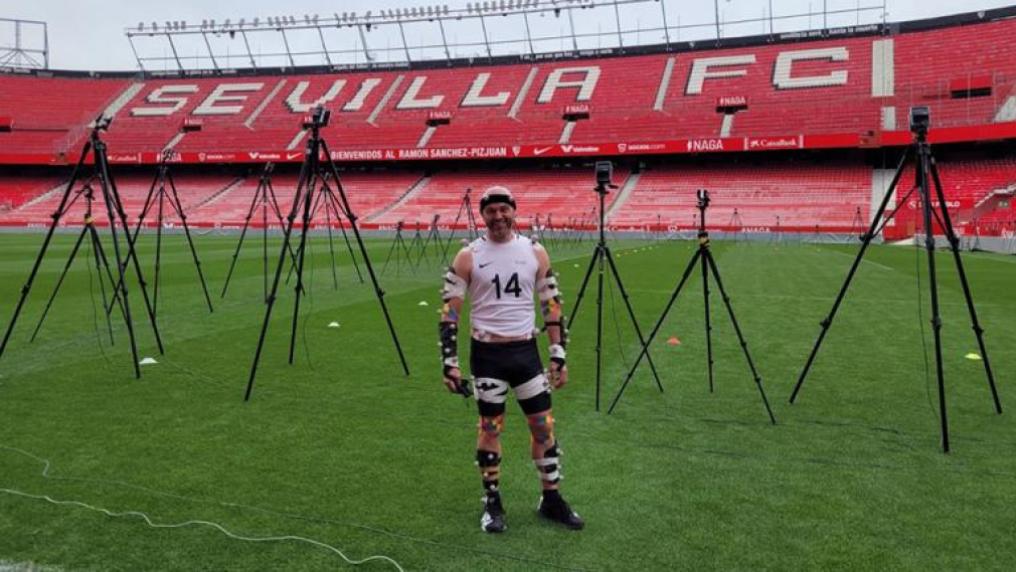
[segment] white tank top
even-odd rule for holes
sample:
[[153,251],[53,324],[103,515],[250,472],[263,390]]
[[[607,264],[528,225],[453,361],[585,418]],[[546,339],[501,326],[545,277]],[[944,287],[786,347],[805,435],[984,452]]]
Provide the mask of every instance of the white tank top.
[[473,262],[468,291],[471,302],[470,322],[474,333],[480,335],[484,333],[510,337],[532,335],[535,326],[534,293],[536,277],[539,265],[532,242],[526,237],[515,235],[513,239],[505,243],[497,243],[489,240],[484,236],[473,241],[470,245]]

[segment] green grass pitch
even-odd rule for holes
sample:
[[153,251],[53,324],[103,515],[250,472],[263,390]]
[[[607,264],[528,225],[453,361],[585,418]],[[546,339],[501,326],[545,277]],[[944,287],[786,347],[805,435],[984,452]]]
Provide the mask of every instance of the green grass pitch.
[[[142,511],[158,524],[211,520],[244,537],[300,536],[338,547],[354,560],[385,554],[406,570],[1011,569],[1016,553],[1013,510],[1016,501],[1016,258],[980,253],[964,254],[1005,413],[995,416],[982,364],[963,357],[977,348],[950,256],[938,254],[945,364],[953,453],[941,453],[924,252],[904,247],[873,247],[862,265],[796,404],[786,401],[857,248],[853,245],[713,243],[716,259],[779,422],[770,426],[715,287],[713,297],[716,392],[708,391],[700,274],[695,274],[651,348],[666,390],[661,394],[643,366],[612,416],[594,410],[595,289],[585,298],[569,347],[570,384],[553,397],[563,458],[563,493],[588,522],[578,534],[541,522],[535,514],[539,482],[528,456],[528,434],[518,406],[509,406],[502,480],[509,531],[493,537],[479,531],[480,483],[474,463],[475,409],[440,386],[436,329],[440,264],[424,264],[416,273],[391,268],[380,278],[412,375],[404,376],[372,290],[357,281],[344,248],[339,251],[338,290],[332,283],[327,241],[314,236],[307,269],[308,292],[301,309],[296,366],[286,364],[293,295],[292,283],[279,296],[252,401],[241,400],[263,315],[259,235],[249,239],[226,300],[218,297],[237,237],[204,235],[196,238],[216,310],[208,313],[182,236],[165,238],[158,312],[167,353],[158,355],[135,282],[130,297],[141,356],[158,360],[134,381],[123,320],[113,319],[115,343],[111,348],[87,254],[77,261],[35,344],[27,342],[74,239],[57,235],[0,368],[0,488],[121,511]],[[244,543],[209,527],[151,528],[137,515],[114,518],[74,505],[58,505],[5,492],[0,495],[0,562],[78,570],[303,570],[350,568],[336,553],[296,541]],[[651,329],[696,244],[617,241],[611,243],[641,326]],[[604,410],[639,349],[616,287],[604,292]],[[1,234],[0,239],[0,325],[5,327],[43,237],[39,234]],[[573,305],[593,244],[549,246],[568,307]],[[391,242],[367,241],[375,266],[380,269]],[[150,282],[154,239],[146,235],[140,248]],[[395,570],[390,561],[371,560],[361,570]],[[13,447],[52,462],[45,477],[43,464]]]

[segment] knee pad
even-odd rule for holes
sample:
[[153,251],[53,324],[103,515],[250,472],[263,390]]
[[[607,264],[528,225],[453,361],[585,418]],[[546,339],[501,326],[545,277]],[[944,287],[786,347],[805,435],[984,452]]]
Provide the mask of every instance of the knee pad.
[[496,438],[499,437],[503,430],[504,424],[504,418],[501,414],[496,416],[481,416],[478,423],[478,431],[480,435]]
[[560,470],[560,450],[556,442],[552,446],[545,451],[542,458],[533,460],[542,480],[552,484],[558,483],[562,477]]
[[550,413],[534,415],[527,418],[528,423],[530,427],[531,438],[533,442],[543,445],[554,443],[554,419]]

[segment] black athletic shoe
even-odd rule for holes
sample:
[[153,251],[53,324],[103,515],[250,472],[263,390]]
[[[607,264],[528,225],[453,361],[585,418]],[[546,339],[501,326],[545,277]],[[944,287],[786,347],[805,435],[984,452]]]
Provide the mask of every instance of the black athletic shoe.
[[538,507],[538,511],[541,516],[545,518],[561,524],[572,530],[580,530],[584,528],[584,521],[558,494],[555,499],[549,499],[545,496],[542,496]]
[[484,510],[481,519],[481,530],[488,533],[501,533],[507,529],[504,516],[505,512],[499,495],[485,495],[483,499],[484,505]]

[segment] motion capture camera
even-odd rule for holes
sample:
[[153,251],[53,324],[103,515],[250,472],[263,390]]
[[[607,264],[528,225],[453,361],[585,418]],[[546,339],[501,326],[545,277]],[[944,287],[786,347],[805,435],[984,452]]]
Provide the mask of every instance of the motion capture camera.
[[611,186],[612,174],[613,166],[611,161],[597,161],[595,164],[596,179],[597,185],[605,188]]
[[926,133],[930,126],[930,109],[926,106],[916,106],[910,108],[910,131],[914,133]]
[[97,117],[92,124],[92,128],[98,131],[108,131],[113,119],[111,116],[108,116],[101,112]]
[[696,192],[698,203],[698,208],[702,209],[707,208],[711,200],[709,194],[708,190],[704,189],[698,189]]
[[311,116],[305,119],[303,127],[308,128],[316,127],[321,128],[327,126],[330,120],[330,110],[328,110],[323,106],[319,106],[314,109]]

